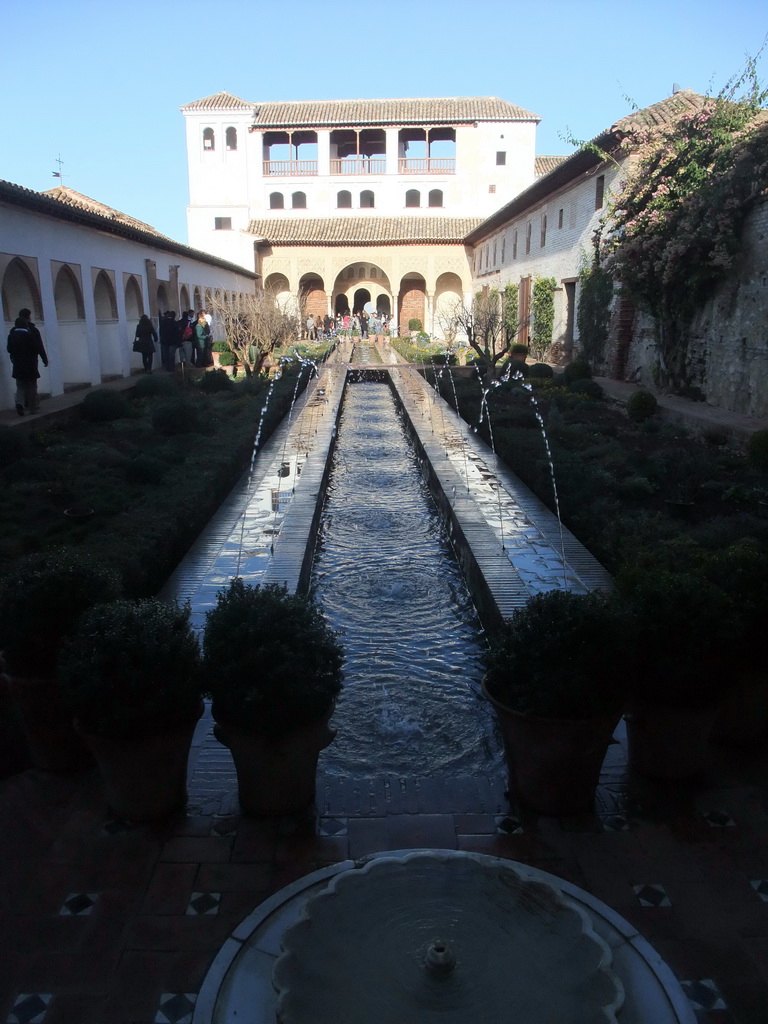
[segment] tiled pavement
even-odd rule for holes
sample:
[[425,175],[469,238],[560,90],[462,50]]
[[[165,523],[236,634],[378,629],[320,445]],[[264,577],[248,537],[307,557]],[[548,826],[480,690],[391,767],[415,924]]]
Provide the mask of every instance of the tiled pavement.
[[594,815],[571,819],[537,817],[507,804],[502,779],[319,779],[317,813],[276,821],[246,820],[238,815],[230,767],[221,762],[218,798],[191,775],[189,815],[162,826],[133,826],[109,818],[94,774],[64,777],[31,770],[0,784],[0,858],[3,876],[0,916],[0,1022],[59,1024],[147,1024],[190,1021],[196,995],[213,957],[234,927],[269,894],[320,866],[389,849],[424,847],[470,850],[524,861],[583,887],[628,919],[668,962],[706,1023],[766,1024],[768,1015],[768,756],[765,747],[747,752],[714,747],[710,778],[695,788],[627,779],[621,731],[607,758]]

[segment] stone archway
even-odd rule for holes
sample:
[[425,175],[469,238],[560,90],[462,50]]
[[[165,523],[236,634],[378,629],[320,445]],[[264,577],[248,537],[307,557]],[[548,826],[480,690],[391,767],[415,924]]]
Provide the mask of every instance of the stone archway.
[[101,379],[112,379],[122,375],[122,356],[120,350],[119,325],[117,303],[112,279],[105,270],[99,270],[94,282],[94,304]]
[[355,312],[364,305],[369,314],[378,311],[382,312],[390,310],[393,294],[388,276],[379,266],[368,261],[358,261],[347,265],[340,269],[336,276],[332,290],[334,315]]
[[310,273],[303,275],[299,283],[300,304],[304,318],[310,316],[314,318],[318,316],[323,317],[327,314],[327,297],[323,279],[317,274]]
[[54,296],[59,332],[60,351],[64,386],[91,382],[91,377],[83,299],[80,282],[70,266],[64,264],[59,267],[54,284]]
[[424,277],[417,273],[407,273],[401,280],[398,301],[398,319],[401,335],[409,329],[408,324],[411,319],[418,319],[422,325],[422,329],[426,329],[426,283]]
[[31,310],[35,321],[42,320],[42,305],[37,281],[31,269],[23,259],[16,257],[9,262],[2,279],[2,301],[4,320],[12,327],[20,309],[26,308]]
[[463,301],[463,289],[460,277],[454,273],[443,273],[438,277],[435,288],[433,330],[436,335],[452,342],[456,335],[456,314]]

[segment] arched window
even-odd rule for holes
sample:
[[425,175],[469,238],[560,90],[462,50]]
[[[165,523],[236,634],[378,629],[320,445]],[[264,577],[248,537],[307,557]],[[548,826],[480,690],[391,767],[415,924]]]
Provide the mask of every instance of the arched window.
[[233,151],[237,150],[237,129],[234,127],[227,127],[225,135],[225,146],[228,151]]
[[370,270],[369,277],[372,280],[377,278],[377,272],[376,268],[372,267]]
[[215,136],[213,128],[208,127],[203,130],[203,149],[207,151],[213,151],[215,148]]
[[269,209],[284,209],[284,197],[282,193],[278,192],[272,192],[269,197]]
[[544,248],[546,244],[547,226],[547,215],[545,214],[541,216],[540,233],[540,247]]
[[405,203],[406,208],[416,208],[420,207],[420,192],[414,188],[406,192]]
[[342,190],[337,193],[337,208],[351,208],[352,202],[351,192],[347,190]]
[[358,278],[363,280],[366,276],[366,272],[364,267],[360,267],[358,271]]
[[443,192],[439,189],[434,189],[429,191],[428,203],[429,207],[443,207]]
[[365,190],[360,193],[360,208],[374,208],[374,193],[370,190]]
[[355,271],[354,267],[349,267],[347,273],[348,280],[355,277]]
[[305,192],[300,191],[292,193],[292,208],[297,209],[306,209],[307,205]]

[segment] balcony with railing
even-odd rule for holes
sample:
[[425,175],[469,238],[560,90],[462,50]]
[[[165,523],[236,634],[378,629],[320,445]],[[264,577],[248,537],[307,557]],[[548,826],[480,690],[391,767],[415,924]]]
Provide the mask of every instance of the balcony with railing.
[[317,160],[263,160],[263,172],[264,176],[286,177],[307,176],[316,176],[318,173],[318,164]]
[[330,174],[335,175],[357,175],[384,174],[386,170],[386,157],[374,157],[356,156],[343,158],[331,158],[330,163]]
[[451,174],[455,173],[455,158],[442,158],[427,157],[423,158],[399,158],[399,173],[404,174],[427,174],[432,173],[447,174]]

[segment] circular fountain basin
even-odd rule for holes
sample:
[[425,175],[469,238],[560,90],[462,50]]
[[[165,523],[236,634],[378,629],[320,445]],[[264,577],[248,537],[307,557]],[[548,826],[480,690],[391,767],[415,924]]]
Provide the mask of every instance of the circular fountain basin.
[[276,1013],[278,1024],[391,1024],[463,1023],[474,1019],[489,1024],[521,1024],[617,1022],[616,1013],[624,1001],[623,986],[611,968],[611,948],[595,933],[589,914],[548,883],[521,876],[510,864],[489,863],[476,856],[454,857],[423,851],[400,858],[379,858],[361,870],[338,874],[325,891],[308,899],[301,919],[284,933],[271,980],[278,994]]
[[568,1021],[595,1024],[695,1024],[695,1016],[677,981],[658,955],[630,924],[588,893],[556,877],[523,864],[489,856],[451,851],[419,850],[382,853],[359,863],[347,861],[311,874],[278,892],[253,912],[229,938],[212,965],[198,998],[192,1024],[221,1024],[233,1020],[259,1024],[364,1024],[397,1020],[399,1024],[477,1020],[526,1024]]

